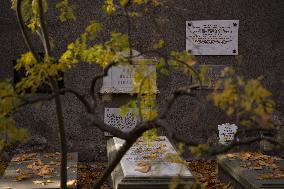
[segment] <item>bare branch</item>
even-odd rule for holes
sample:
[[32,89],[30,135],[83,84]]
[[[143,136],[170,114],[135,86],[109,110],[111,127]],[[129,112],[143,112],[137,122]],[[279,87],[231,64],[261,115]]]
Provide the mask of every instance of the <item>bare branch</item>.
[[83,103],[85,107],[87,112],[91,113],[92,109],[90,104],[83,95],[80,94],[76,91],[72,89],[66,88],[60,90],[60,94],[70,93],[75,95],[77,98],[79,100]]
[[17,16],[18,23],[20,27],[21,32],[24,39],[25,43],[29,50],[32,54],[34,58],[35,58],[37,62],[41,62],[40,61],[37,55],[36,54],[34,49],[29,38],[27,33],[25,29],[25,25],[23,19],[21,11],[21,8],[22,0],[17,0],[16,12]]
[[232,141],[233,142],[226,146],[220,146],[220,145],[213,147],[210,149],[209,149],[207,153],[210,155],[215,155],[227,152],[237,146],[246,145],[256,142],[261,141],[267,141],[273,144],[279,146],[283,151],[284,147],[283,144],[282,144],[274,139],[275,138],[263,136],[257,136],[259,137],[248,138],[244,140],[238,141],[236,139]]
[[158,119],[155,123],[160,127],[163,128],[167,131],[167,135],[168,134],[170,139],[174,141],[179,142],[186,144],[190,146],[196,146],[200,143],[198,143],[194,141],[189,140],[189,139],[179,135],[175,132],[174,128],[169,125],[166,121],[162,119]]
[[117,62],[113,62],[109,64],[104,68],[103,73],[99,74],[92,79],[91,85],[89,93],[93,101],[93,108],[92,108],[94,112],[96,102],[97,102],[95,94],[95,90],[96,84],[98,80],[103,78],[104,77],[108,75],[108,72],[111,67],[116,65],[119,63]]
[[48,101],[53,99],[54,97],[55,99],[55,94],[51,95],[38,98],[33,99],[29,99],[22,97],[18,97],[23,101],[25,101],[17,106],[18,107],[22,107],[27,105],[32,104],[43,101]]
[[129,150],[129,148],[133,145],[134,141],[130,142],[126,141],[121,148],[120,148],[115,156],[115,157],[110,163],[106,169],[104,170],[102,174],[96,182],[93,188],[94,189],[99,189],[107,178],[118,164],[123,157],[125,153]]
[[45,23],[44,18],[44,13],[43,9],[42,0],[38,0],[38,5],[39,13],[40,23],[44,41],[44,46],[46,55],[50,56],[51,54],[50,44],[49,39],[47,32]]
[[99,120],[94,117],[94,115],[90,114],[87,115],[87,116],[91,121],[91,125],[93,125],[97,127],[103,132],[108,132],[112,134],[112,135],[122,139],[127,140],[128,138],[127,134],[123,132],[119,129],[112,126],[110,126]]

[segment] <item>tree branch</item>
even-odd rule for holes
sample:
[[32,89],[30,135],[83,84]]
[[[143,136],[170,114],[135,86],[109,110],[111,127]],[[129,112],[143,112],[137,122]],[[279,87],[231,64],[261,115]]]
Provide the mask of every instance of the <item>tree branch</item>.
[[169,135],[169,138],[173,141],[180,142],[186,144],[190,146],[197,146],[200,144],[198,143],[185,138],[184,137],[179,135],[175,132],[174,128],[169,125],[166,121],[162,119],[158,119],[155,123],[160,127],[165,129],[166,130],[168,135]]
[[207,153],[210,155],[215,155],[227,152],[237,146],[246,145],[256,142],[264,140],[269,142],[275,145],[278,145],[283,151],[284,147],[283,144],[282,144],[274,139],[275,138],[263,136],[257,136],[259,137],[248,138],[244,140],[238,141],[235,138],[229,145],[225,146],[220,146],[220,145],[213,147],[210,149],[209,149]]
[[26,45],[31,53],[38,63],[40,62],[40,61],[37,55],[36,54],[34,49],[28,36],[27,32],[26,32],[24,23],[21,11],[21,8],[22,0],[17,0],[16,9],[17,18],[19,26]]
[[60,91],[61,94],[70,93],[76,96],[78,100],[79,100],[83,103],[85,107],[87,112],[90,113],[92,112],[92,108],[91,106],[84,96],[80,94],[76,91],[72,89],[66,88],[62,89]]
[[20,104],[16,107],[22,107],[27,105],[32,104],[43,101],[48,101],[53,99],[54,97],[55,99],[55,94],[54,94],[52,95],[51,95],[43,97],[33,99],[29,99],[22,97],[18,97],[23,101],[25,102]]
[[93,111],[94,111],[96,102],[97,102],[95,94],[95,90],[96,84],[98,80],[103,78],[104,77],[108,75],[108,72],[111,67],[116,65],[119,63],[117,62],[113,62],[109,64],[108,64],[104,69],[102,74],[99,74],[92,79],[91,85],[89,93],[93,101],[92,110]]
[[49,56],[51,55],[51,52],[49,39],[47,31],[45,24],[44,17],[44,13],[43,9],[42,0],[38,0],[38,5],[39,13],[40,23],[44,41],[45,54]]
[[115,127],[108,125],[101,121],[95,118],[94,115],[90,114],[87,115],[88,119],[90,119],[91,123],[91,125],[93,125],[100,129],[103,132],[108,132],[112,134],[112,135],[122,139],[126,140],[128,139],[128,135],[119,129]]
[[126,152],[128,151],[135,141],[131,142],[126,141],[121,148],[120,148],[115,156],[115,157],[110,163],[106,169],[104,170],[102,174],[96,182],[93,188],[93,189],[97,189],[101,188],[102,185],[107,178],[115,168],[121,160]]

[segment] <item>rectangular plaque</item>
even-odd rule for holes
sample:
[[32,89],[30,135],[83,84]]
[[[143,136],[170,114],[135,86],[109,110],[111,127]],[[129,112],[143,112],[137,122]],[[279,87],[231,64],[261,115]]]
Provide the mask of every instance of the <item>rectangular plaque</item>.
[[238,40],[239,20],[199,20],[195,21],[186,21],[186,50],[191,52],[194,55],[238,55]]
[[[103,93],[135,93],[134,88],[132,82],[132,76],[135,71],[136,66],[134,65],[120,65],[118,66],[114,66],[110,68],[107,76],[103,78],[103,85],[100,92]],[[149,73],[156,72],[156,68],[155,65],[148,65],[148,70],[147,70]]]
[[[164,178],[177,176],[186,177],[192,177],[192,174],[184,164],[177,163],[166,161],[165,157],[169,155],[177,155],[177,152],[169,141],[166,136],[160,136],[152,142],[147,143],[141,139],[138,139],[135,144],[131,147],[121,160],[121,166],[125,177],[166,177]],[[150,162],[151,166],[150,171],[144,173],[137,171],[137,163],[143,161]],[[122,146],[125,141],[121,139],[114,137],[114,141],[116,150],[118,150]]]
[[134,110],[135,109],[130,109],[128,113],[125,117],[122,117],[119,112],[120,108],[105,108],[104,119],[104,123],[122,130],[122,131],[127,132],[131,131],[137,124],[138,121],[135,115]]
[[[207,78],[208,78],[210,82],[208,86],[205,87],[205,89],[214,89],[216,85],[217,81],[222,80],[222,82],[225,78],[221,76],[222,71],[228,66],[222,65],[196,65],[195,68],[196,70],[200,70],[203,67],[207,67],[209,69],[207,74]],[[196,83],[199,82],[195,79],[193,79],[193,83]],[[223,87],[222,85],[220,89],[224,88]]]

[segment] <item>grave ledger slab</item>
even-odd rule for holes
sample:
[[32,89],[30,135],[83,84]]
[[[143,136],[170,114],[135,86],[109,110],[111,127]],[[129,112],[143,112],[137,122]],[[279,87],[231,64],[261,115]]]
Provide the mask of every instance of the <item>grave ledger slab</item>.
[[[221,181],[225,182],[229,182],[233,184],[236,189],[284,189],[284,179],[278,178],[269,178],[265,179],[261,177],[271,173],[276,175],[280,170],[284,170],[284,160],[278,160],[271,164],[271,160],[266,164],[265,158],[260,158],[262,159],[254,161],[259,161],[257,166],[254,166],[252,162],[248,160],[244,161],[239,159],[232,159],[225,155],[220,155],[217,157],[218,169],[218,174]],[[273,170],[271,170],[270,166],[274,166]],[[277,170],[275,168],[277,165],[279,170]],[[252,157],[256,159],[256,155]],[[263,156],[266,157],[268,156]]]
[[[0,180],[0,189],[10,188],[13,189],[59,189],[60,183],[60,153],[33,153],[31,154],[21,154],[14,156],[6,170],[5,169],[4,175]],[[68,168],[67,171],[68,185],[69,184],[68,188],[76,188],[77,176],[77,171],[78,153],[68,153],[68,160],[67,164]]]
[[[126,189],[130,188],[141,189],[162,189],[168,188],[174,177],[179,177],[178,183],[179,183],[177,188],[182,188],[185,186],[189,186],[196,182],[191,173],[184,164],[171,162],[166,160],[166,157],[172,155],[177,155],[176,151],[169,141],[166,136],[159,136],[155,141],[148,144],[144,141],[140,139],[134,144],[124,156],[119,164],[111,174],[112,184],[113,189]],[[115,156],[120,147],[122,146],[125,141],[115,137],[108,140],[107,145],[107,149],[109,161],[111,161]],[[148,170],[139,171],[139,163],[142,162],[148,166]]]

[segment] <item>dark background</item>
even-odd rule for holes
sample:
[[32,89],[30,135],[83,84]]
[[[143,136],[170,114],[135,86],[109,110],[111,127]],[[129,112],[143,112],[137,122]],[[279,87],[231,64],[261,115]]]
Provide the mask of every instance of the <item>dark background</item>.
[[[166,51],[177,50],[185,50],[185,20],[240,20],[239,35],[239,56],[196,56],[200,64],[209,64],[230,65],[237,68],[238,72],[248,78],[254,78],[260,76],[264,76],[263,84],[273,93],[278,112],[284,112],[284,88],[281,82],[284,78],[283,52],[284,48],[284,0],[171,0],[166,2],[163,10],[150,11],[146,16],[137,20],[133,29],[134,48],[140,51],[145,50],[154,42],[162,37],[166,42]],[[89,22],[93,20],[104,24],[106,31],[101,37],[101,41],[107,39],[110,31],[126,31],[126,25],[125,18],[119,17],[109,17],[104,14],[101,9],[103,1],[78,0],[69,2],[77,4],[76,15],[78,20],[62,23],[57,19],[58,13],[54,10],[55,0],[49,0],[50,8],[47,14],[47,27],[55,45],[54,52],[56,57],[65,51],[67,44],[75,40],[82,33]],[[200,91],[199,98],[191,99],[187,97],[180,98],[174,105],[169,117],[169,121],[178,133],[188,137],[192,137],[201,142],[211,142],[217,140],[217,124],[232,121],[209,103],[204,103],[210,91]],[[104,136],[98,129],[88,126],[83,107],[73,96],[67,95],[62,97],[64,112],[70,151],[79,151],[79,160],[106,160]],[[11,8],[10,0],[2,0],[0,4],[0,79],[13,79],[13,65],[12,60],[19,58],[20,54],[27,51],[17,24],[15,12]],[[19,127],[29,128],[31,135],[46,139],[48,143],[48,150],[59,150],[59,144],[54,102],[28,106],[18,111],[15,116]],[[97,66],[83,63],[64,74],[65,86],[73,88],[82,92],[86,92],[93,76],[101,71]],[[168,77],[163,76],[158,78],[158,85],[160,92],[158,96],[158,103],[161,108],[165,99],[173,90],[185,84],[190,84],[189,79],[179,72],[175,72]],[[114,96],[112,102],[105,105],[108,107],[117,107],[131,98],[125,95]],[[35,36],[34,43],[38,51],[43,51]],[[154,20],[161,18],[157,28]],[[98,114],[103,117],[103,105]]]

